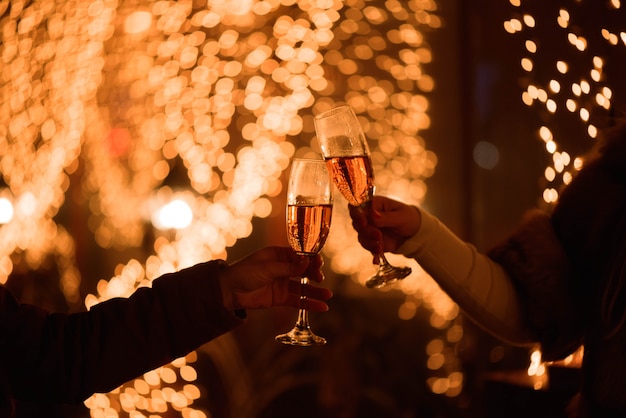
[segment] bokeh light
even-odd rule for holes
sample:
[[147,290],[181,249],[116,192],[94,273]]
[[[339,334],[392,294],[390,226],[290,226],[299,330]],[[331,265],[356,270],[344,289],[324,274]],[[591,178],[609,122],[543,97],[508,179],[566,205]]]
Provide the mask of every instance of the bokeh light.
[[[268,217],[284,208],[274,205],[284,187],[280,178],[293,155],[316,152],[312,115],[341,102],[354,106],[371,142],[379,192],[392,195],[411,203],[420,203],[428,192],[424,180],[433,174],[437,161],[421,134],[430,127],[428,94],[435,88],[435,79],[424,67],[433,60],[426,33],[442,26],[434,0],[391,1],[367,4],[361,0],[135,1],[131,2],[70,0],[62,2],[1,3],[0,73],[3,80],[0,89],[0,162],[3,226],[0,231],[0,281],[5,282],[15,266],[12,254],[21,253],[25,269],[36,270],[51,254],[56,258],[64,296],[75,308],[89,307],[112,297],[125,297],[160,275],[209,259],[227,257],[228,249],[253,233],[253,219]],[[86,402],[94,417],[153,416],[177,411],[183,416],[206,416],[192,405],[199,395],[192,359],[186,358],[147,374],[107,395],[95,395]],[[87,227],[95,243],[105,250],[141,249],[148,237],[152,239],[150,253],[144,259],[132,257],[118,266],[112,278],[99,280],[96,294],[81,295],[74,239],[60,220],[70,204],[88,207]],[[359,266],[370,257],[357,243],[346,213],[337,214],[326,251],[334,270],[364,282]],[[434,311],[433,324],[444,328],[457,311],[431,280],[423,287],[406,288],[407,307],[424,297]],[[459,391],[461,380],[446,383],[446,394]],[[407,320],[415,315],[415,308],[406,308],[402,314]]]
[[[524,80],[526,90],[522,94],[523,103],[536,110],[535,114],[540,115],[543,125],[538,128],[538,136],[545,144],[547,152],[552,155],[551,166],[547,167],[546,184],[542,199],[548,206],[558,202],[558,191],[571,180],[572,174],[581,167],[571,166],[576,156],[580,157],[592,147],[598,135],[598,124],[604,125],[610,120],[614,110],[612,105],[613,93],[605,69],[607,61],[616,67],[615,56],[624,45],[620,2],[608,2],[604,4],[584,4],[572,1],[569,7],[554,8],[554,19],[535,19],[531,16],[540,11],[528,2],[511,0],[513,17],[505,23],[505,30],[520,39],[532,56],[524,56],[521,61],[521,68],[530,74]],[[572,144],[571,133],[562,127],[566,117],[565,112],[577,116],[573,123],[586,137],[579,141],[575,149],[559,149]],[[586,25],[588,13],[599,13],[606,17],[599,27],[594,23]],[[536,67],[535,62],[541,62],[541,68]]]

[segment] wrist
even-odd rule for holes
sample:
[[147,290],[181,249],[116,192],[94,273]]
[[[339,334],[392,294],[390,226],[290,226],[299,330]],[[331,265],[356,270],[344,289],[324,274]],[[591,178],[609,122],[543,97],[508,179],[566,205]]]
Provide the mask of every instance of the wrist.
[[236,305],[234,293],[230,285],[231,281],[229,273],[230,269],[229,265],[223,260],[215,260],[219,264],[218,271],[218,279],[220,286],[222,303],[225,308],[232,311],[237,310]]
[[220,285],[223,306],[228,310],[233,312],[235,316],[241,319],[246,319],[247,315],[246,311],[237,301],[236,295],[231,286],[232,280],[230,276],[231,268],[224,260],[216,260],[219,264],[218,273],[218,278]]
[[413,206],[415,213],[415,219],[414,223],[415,227],[412,234],[409,236],[412,236],[418,233],[421,227],[422,221],[422,215],[420,210],[418,206]]
[[420,209],[416,206],[410,205],[403,213],[403,219],[402,226],[397,230],[397,234],[401,241],[400,245],[405,241],[410,239],[418,233],[421,227],[422,217]]

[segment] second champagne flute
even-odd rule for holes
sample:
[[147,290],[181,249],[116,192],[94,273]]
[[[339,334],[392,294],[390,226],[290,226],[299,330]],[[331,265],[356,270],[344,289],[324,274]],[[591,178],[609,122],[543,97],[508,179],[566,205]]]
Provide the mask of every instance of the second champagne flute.
[[[311,255],[319,253],[325,243],[330,229],[333,199],[332,192],[332,183],[324,160],[302,159],[293,159],[288,185],[287,198],[287,233],[290,246],[300,255]],[[313,333],[310,327],[308,317],[308,311],[302,306],[298,313],[298,319],[291,331],[277,336],[276,340],[286,344],[302,346],[322,345],[326,343],[325,339]],[[303,290],[308,283],[308,277],[302,276],[301,281]],[[301,301],[305,300],[307,296],[301,295]]]
[[[322,153],[332,177],[339,190],[347,200],[349,204],[369,211],[371,203],[371,198],[374,193],[374,172],[372,166],[368,144],[360,124],[353,109],[347,105],[343,105],[331,109],[316,116],[314,120],[316,133],[320,144]],[[366,286],[370,288],[379,288],[404,278],[411,273],[411,267],[397,267],[390,264],[383,253],[378,255],[379,263],[377,273],[366,281]]]

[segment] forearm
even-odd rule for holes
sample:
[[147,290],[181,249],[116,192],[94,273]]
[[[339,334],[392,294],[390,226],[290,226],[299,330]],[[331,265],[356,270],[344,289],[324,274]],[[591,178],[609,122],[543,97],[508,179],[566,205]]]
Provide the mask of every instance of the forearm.
[[106,392],[147,371],[162,365],[195,349],[204,343],[231,329],[242,322],[223,307],[217,277],[218,265],[212,263],[197,266],[155,280],[152,288],[139,289],[128,299],[113,299],[95,306],[91,311],[72,315],[49,314],[32,307],[21,306],[12,337],[14,341],[5,347],[5,358],[11,358],[5,366],[14,395],[18,398],[41,401],[78,402],[95,392]]
[[422,219],[420,230],[400,247],[397,252],[415,259],[424,269],[459,306],[469,318],[496,337],[508,343],[516,345],[526,345],[534,342],[534,338],[525,324],[518,296],[512,282],[504,269],[484,254],[479,253],[474,246],[462,241],[435,217],[421,210]]

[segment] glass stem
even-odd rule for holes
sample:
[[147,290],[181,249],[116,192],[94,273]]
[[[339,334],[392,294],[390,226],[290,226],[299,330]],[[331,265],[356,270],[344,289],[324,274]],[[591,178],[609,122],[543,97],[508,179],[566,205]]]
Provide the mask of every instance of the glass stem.
[[308,277],[302,277],[300,280],[301,285],[300,308],[298,314],[298,318],[295,326],[302,329],[309,328],[308,315],[308,311],[304,308],[307,297],[304,294],[304,290],[309,281]]
[[383,251],[379,255],[379,267],[381,268],[385,268],[386,266],[390,266],[390,264],[386,258]]

